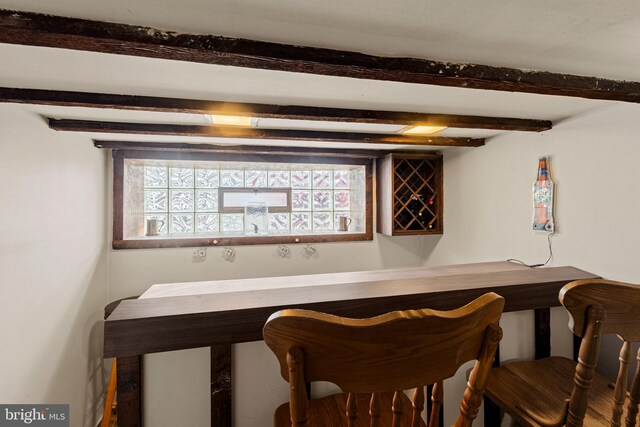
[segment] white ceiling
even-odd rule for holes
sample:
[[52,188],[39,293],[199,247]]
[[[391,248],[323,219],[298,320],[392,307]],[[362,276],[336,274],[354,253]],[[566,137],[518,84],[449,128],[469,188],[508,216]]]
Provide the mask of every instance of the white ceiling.
[[[0,0],[0,8],[21,10],[156,27],[186,32],[205,33],[364,52],[381,55],[410,56],[449,61],[478,63],[640,81],[640,1],[618,0],[614,4],[597,0],[550,2],[530,2],[511,0],[488,0],[480,2],[409,0],[394,3],[387,0],[322,1],[276,0],[183,0],[179,2],[171,0],[59,0],[52,2],[37,0]],[[203,99],[439,113],[466,114],[559,120],[614,103],[584,99],[373,81],[258,70],[83,52],[0,44],[0,86],[72,90]],[[37,113],[60,117],[136,121],[134,113],[22,106]],[[163,121],[166,117],[150,115],[140,121]],[[469,134],[460,130],[460,136],[490,136],[491,132]],[[182,122],[182,115],[172,115],[170,122]],[[191,117],[184,122],[201,120]]]

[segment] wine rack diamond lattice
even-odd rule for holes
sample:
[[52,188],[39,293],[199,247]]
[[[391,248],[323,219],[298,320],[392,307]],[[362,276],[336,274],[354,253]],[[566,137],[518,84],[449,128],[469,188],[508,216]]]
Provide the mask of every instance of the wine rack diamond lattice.
[[390,206],[382,208],[380,212],[385,212],[384,217],[379,218],[379,231],[385,234],[395,235],[412,234],[436,234],[442,232],[442,156],[432,154],[423,156],[411,155],[405,157],[401,155],[392,155],[382,160],[379,180],[381,192],[386,193],[380,195],[379,200],[387,200]]

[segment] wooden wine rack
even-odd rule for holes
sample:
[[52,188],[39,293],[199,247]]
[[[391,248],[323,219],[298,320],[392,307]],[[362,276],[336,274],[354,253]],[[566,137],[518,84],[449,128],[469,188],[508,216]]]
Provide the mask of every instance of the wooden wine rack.
[[438,234],[443,232],[442,208],[443,202],[442,179],[442,155],[425,152],[424,154],[392,154],[378,160],[377,166],[378,210],[377,232],[385,234],[394,235]]

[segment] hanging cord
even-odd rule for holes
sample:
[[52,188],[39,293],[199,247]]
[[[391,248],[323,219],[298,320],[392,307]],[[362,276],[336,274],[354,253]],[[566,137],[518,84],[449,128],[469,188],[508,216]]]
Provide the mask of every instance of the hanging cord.
[[548,236],[548,243],[549,255],[547,259],[544,263],[540,264],[533,264],[531,265],[527,264],[520,260],[516,259],[507,259],[508,262],[511,262],[520,264],[524,266],[532,268],[541,267],[547,265],[552,258],[553,256],[551,238],[555,233],[549,233]]

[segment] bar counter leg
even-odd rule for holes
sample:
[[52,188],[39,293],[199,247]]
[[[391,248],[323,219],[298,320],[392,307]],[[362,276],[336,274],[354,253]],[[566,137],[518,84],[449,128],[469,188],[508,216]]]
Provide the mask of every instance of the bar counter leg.
[[142,421],[142,356],[132,356],[128,357],[117,357],[117,423],[119,427],[142,427]]
[[539,309],[535,309],[535,358],[536,360],[548,357],[551,355],[551,336],[550,313],[550,308],[541,308]]
[[211,427],[232,427],[232,404],[231,381],[231,344],[225,344],[223,345],[211,346]]

